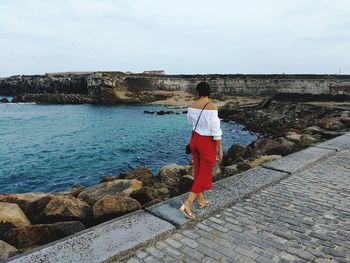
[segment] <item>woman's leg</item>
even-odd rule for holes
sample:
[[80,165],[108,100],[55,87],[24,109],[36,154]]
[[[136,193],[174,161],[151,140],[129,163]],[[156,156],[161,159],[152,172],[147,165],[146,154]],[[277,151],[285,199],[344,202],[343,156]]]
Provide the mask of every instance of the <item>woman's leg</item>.
[[188,213],[192,213],[192,207],[194,202],[197,197],[197,194],[192,192],[190,192],[188,197],[185,203],[185,208]]
[[204,204],[205,200],[203,194],[204,193],[199,193],[198,195],[197,193],[198,202],[200,205]]

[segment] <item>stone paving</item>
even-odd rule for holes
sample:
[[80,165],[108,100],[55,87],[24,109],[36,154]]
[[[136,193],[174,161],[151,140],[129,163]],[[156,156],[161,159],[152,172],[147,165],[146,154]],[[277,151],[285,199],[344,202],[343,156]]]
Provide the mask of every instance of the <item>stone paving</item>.
[[177,230],[168,237],[149,246],[141,248],[121,261],[126,262],[255,262],[350,262],[350,150],[348,149],[337,153],[320,163],[302,172],[296,173],[273,186],[261,191],[250,198],[224,209],[220,209],[208,218],[185,228]]

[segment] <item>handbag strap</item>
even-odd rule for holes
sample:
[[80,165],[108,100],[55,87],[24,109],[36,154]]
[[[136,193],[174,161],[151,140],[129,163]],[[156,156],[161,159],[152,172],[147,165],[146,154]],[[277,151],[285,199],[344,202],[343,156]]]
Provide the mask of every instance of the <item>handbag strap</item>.
[[195,131],[197,126],[202,113],[204,109],[209,103],[210,102],[206,103],[204,107],[203,107],[199,116],[196,124],[195,127],[194,131]]

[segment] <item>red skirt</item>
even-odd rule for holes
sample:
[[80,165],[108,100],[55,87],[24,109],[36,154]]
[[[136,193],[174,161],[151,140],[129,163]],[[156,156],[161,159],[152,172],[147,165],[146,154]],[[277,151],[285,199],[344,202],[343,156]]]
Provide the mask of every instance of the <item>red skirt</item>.
[[204,136],[192,131],[192,138],[190,142],[190,148],[192,153],[194,166],[194,182],[192,187],[191,192],[197,193],[201,193],[207,190],[212,190],[212,174],[216,159],[216,145],[215,141],[212,136]]

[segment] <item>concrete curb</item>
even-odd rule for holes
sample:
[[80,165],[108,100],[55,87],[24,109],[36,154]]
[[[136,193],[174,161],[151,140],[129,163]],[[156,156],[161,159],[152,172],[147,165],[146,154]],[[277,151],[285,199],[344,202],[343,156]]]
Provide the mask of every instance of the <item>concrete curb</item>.
[[263,167],[274,170],[285,172],[292,174],[304,170],[319,161],[327,157],[336,152],[334,149],[327,149],[315,147],[310,147],[303,150],[286,156],[278,160],[262,165]]
[[102,262],[106,260],[120,255],[129,250],[136,248],[140,245],[150,241],[175,229],[173,225],[142,210],[135,212],[101,224],[76,234],[38,248],[32,252],[19,255],[4,262],[19,263],[50,262],[54,263],[58,262],[62,263],[67,262],[80,262],[89,263]]
[[349,132],[345,134],[326,141],[322,143],[315,145],[315,147],[320,148],[328,149],[332,149],[338,151],[340,151],[344,149],[350,148],[350,132]]

